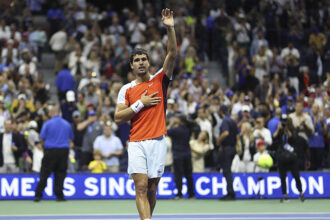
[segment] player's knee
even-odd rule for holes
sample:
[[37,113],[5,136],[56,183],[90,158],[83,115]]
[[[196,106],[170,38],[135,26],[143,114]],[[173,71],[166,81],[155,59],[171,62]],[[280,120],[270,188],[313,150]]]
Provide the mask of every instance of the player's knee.
[[136,194],[146,194],[148,189],[148,184],[143,182],[139,183],[136,183],[135,186]]

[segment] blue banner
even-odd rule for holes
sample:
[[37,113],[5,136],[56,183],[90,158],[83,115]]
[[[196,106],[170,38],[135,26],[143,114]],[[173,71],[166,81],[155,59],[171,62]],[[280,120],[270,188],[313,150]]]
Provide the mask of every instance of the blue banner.
[[[67,199],[135,199],[134,183],[133,180],[129,179],[127,174],[70,174],[65,178],[64,189],[64,194]],[[280,179],[278,173],[243,173],[241,174],[234,174],[233,181],[233,185],[237,198],[245,199],[254,198],[281,198],[282,196]],[[39,177],[37,174],[0,174],[0,200],[16,200],[33,199],[35,190]],[[203,199],[215,199],[227,194],[226,187],[226,181],[222,174],[212,173],[197,173],[193,175],[195,188],[196,198]],[[330,198],[330,173],[321,173],[301,173],[301,177],[302,187],[306,198]],[[157,195],[159,199],[166,199],[173,198],[177,192],[172,174],[168,173],[163,176],[160,181]],[[297,197],[299,193],[296,187],[295,182],[291,175],[288,175],[287,181],[288,196],[291,198]],[[53,186],[53,177],[48,178],[48,183],[42,199],[54,199]],[[184,183],[183,190],[184,195],[187,196],[187,187]]]

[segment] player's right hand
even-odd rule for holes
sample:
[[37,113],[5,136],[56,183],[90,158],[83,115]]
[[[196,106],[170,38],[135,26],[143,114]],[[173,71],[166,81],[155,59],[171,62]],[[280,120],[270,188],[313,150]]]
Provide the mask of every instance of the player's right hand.
[[141,99],[141,101],[145,107],[154,106],[158,104],[160,101],[161,103],[161,97],[154,97],[159,93],[157,92],[156,92],[150,95],[147,95],[147,90],[142,94]]

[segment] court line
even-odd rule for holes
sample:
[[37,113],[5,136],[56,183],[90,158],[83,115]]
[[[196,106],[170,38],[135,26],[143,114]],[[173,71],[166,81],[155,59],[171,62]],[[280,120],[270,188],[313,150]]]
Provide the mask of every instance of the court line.
[[[154,215],[153,219],[187,220],[192,219],[223,220],[251,220],[255,219],[259,220],[263,219],[278,220],[323,220],[330,219],[330,213],[292,213],[288,214],[280,213],[265,213],[263,214],[184,214]],[[24,215],[16,216],[0,216],[0,219],[13,220],[24,220],[31,219],[46,220],[51,219],[74,220],[84,220],[107,219],[115,220],[130,219],[139,219],[138,215],[127,215],[123,214],[119,215],[106,215],[100,214],[98,215],[32,215],[28,216]]]

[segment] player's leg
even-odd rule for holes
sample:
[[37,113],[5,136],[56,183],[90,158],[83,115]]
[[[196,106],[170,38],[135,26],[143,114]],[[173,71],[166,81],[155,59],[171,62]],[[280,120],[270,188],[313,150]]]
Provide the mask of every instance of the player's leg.
[[160,180],[160,178],[153,178],[148,180],[148,190],[147,195],[150,207],[150,215],[152,216],[153,211],[156,204],[156,199],[157,187]]
[[146,174],[142,174],[136,173],[137,174],[132,174],[132,178],[133,178],[135,184],[136,198],[136,203],[137,207],[141,220],[148,219],[152,218],[151,217],[151,211],[147,195],[148,189],[148,177]]

